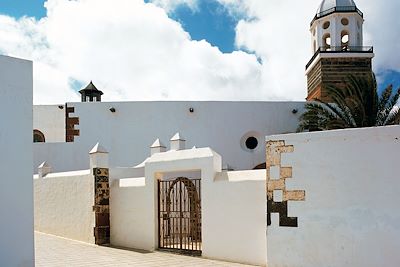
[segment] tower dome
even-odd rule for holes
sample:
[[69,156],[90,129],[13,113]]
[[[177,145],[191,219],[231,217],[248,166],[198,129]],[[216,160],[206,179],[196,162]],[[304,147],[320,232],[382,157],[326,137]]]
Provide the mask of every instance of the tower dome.
[[354,1],[352,0],[323,0],[319,7],[317,11],[316,18],[319,18],[335,12],[359,12],[361,16],[362,14],[358,9]]

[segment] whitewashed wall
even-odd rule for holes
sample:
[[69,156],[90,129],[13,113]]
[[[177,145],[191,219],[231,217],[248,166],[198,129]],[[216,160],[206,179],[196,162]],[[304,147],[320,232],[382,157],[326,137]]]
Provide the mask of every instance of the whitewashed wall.
[[[112,180],[110,187],[110,216],[111,234],[110,238],[113,245],[131,248],[150,250],[154,246],[148,230],[148,221],[156,219],[148,216],[149,212],[144,204],[148,197],[146,194],[145,181],[145,177],[139,177],[137,178],[129,178]],[[112,173],[110,169],[110,177],[112,177]]]
[[[157,179],[169,179],[175,177],[201,178],[202,217],[202,253],[204,257],[242,263],[262,265],[266,265],[265,184],[265,170],[258,170],[227,172],[221,172],[221,156],[209,148],[200,148],[157,153],[148,158],[142,165],[134,168],[124,168],[116,167],[110,168],[110,225],[111,245],[152,251],[158,248],[158,202]],[[50,173],[43,177],[34,175],[35,201],[35,230],[87,242],[93,243],[94,213],[92,209],[94,197],[94,179],[89,170],[60,173]],[[92,153],[92,166],[96,165],[94,156]],[[101,160],[106,168],[107,161]],[[109,156],[100,153],[104,158]]]
[[33,210],[32,179],[32,68],[32,62],[0,55],[0,105],[1,109],[0,116],[1,125],[0,130],[0,148],[2,152],[0,158],[0,166],[2,171],[0,179],[0,221],[0,266],[34,266]]
[[[52,168],[53,172],[58,172],[78,170],[89,169],[89,158],[86,153],[98,142],[94,142],[90,148],[90,145],[88,149],[85,153],[86,156],[77,156],[84,152],[82,150],[76,143],[59,142],[54,143],[33,143],[34,157],[34,162],[32,168],[34,173],[37,173],[37,167],[45,160]],[[59,166],[59,168],[55,168],[54,166]]]
[[195,177],[199,174],[195,170],[201,170],[202,226],[202,255],[208,258],[252,264],[266,265],[265,184],[265,170],[229,172],[221,172],[221,157],[209,149],[190,150],[178,151],[156,154],[146,162],[146,176],[134,178],[129,175],[134,175],[133,171],[110,169],[111,186],[110,205],[111,233],[111,241],[113,245],[146,250],[155,250],[158,245],[158,238],[157,233],[158,221],[156,180],[170,177],[172,172],[179,176],[187,174],[190,169]]
[[[225,162],[232,166],[235,170],[250,169],[265,161],[264,136],[272,134],[295,132],[298,122],[298,116],[302,113],[304,102],[170,102],[134,102],[68,103],[68,106],[75,106],[75,113],[70,115],[79,117],[80,123],[76,128],[80,130],[80,136],[75,138],[72,149],[67,151],[57,144],[38,145],[34,147],[34,167],[45,161],[50,161],[54,171],[65,171],[88,168],[87,152],[98,142],[107,147],[110,153],[110,166],[134,166],[140,163],[149,156],[149,147],[156,138],[160,138],[163,143],[168,144],[171,137],[178,131],[187,139],[187,147],[211,147],[221,154]],[[253,135],[258,139],[259,146],[253,151],[244,148],[245,137]],[[45,120],[48,115],[35,114],[37,121]],[[297,115],[292,113],[292,109],[298,109]],[[116,109],[115,113],[109,112],[111,107]],[[188,112],[190,107],[194,109],[193,113]],[[58,154],[63,157],[52,156]]]
[[278,227],[278,215],[273,213],[272,222],[267,231],[268,249],[268,267],[291,266],[295,267],[346,266],[376,266],[395,267],[400,265],[400,215],[398,206],[400,202],[400,182],[397,162],[400,155],[400,126],[344,130],[310,133],[268,136],[267,140],[284,140],[287,145],[294,145],[294,153],[282,153],[282,166],[292,166],[294,177],[286,180],[286,188],[305,190],[305,201],[289,202],[289,216],[298,216],[298,227]]
[[48,174],[43,178],[39,178],[36,174],[34,181],[34,192],[35,230],[42,232],[90,243],[94,243],[94,238],[93,229],[95,225],[95,217],[92,208],[94,204],[94,178],[89,170],[60,173],[52,173]]
[[202,207],[202,213],[208,217],[209,221],[206,226],[208,232],[213,233],[204,245],[203,254],[210,258],[255,265],[265,266],[267,257],[266,253],[267,249],[266,231],[265,170],[253,170],[251,171],[244,171],[224,172],[220,173],[216,176],[215,180],[208,189],[207,195],[211,198],[206,202],[210,204]]
[[59,108],[59,105],[33,105],[33,129],[36,129],[42,132],[45,136],[45,142],[65,142],[65,110],[64,105],[60,105],[62,108]]

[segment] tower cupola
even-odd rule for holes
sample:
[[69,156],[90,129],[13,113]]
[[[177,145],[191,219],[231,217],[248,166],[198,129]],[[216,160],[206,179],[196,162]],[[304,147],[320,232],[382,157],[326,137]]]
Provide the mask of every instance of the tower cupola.
[[310,24],[312,57],[306,66],[308,93],[307,100],[317,99],[327,100],[324,94],[324,88],[331,85],[338,86],[344,86],[343,81],[350,75],[372,75],[372,69],[371,60],[374,56],[372,47],[363,46],[363,31],[364,15],[358,8],[353,0],[323,0],[318,8],[317,12]]
[[353,0],[323,0],[317,11],[315,16],[311,23],[310,29],[312,36],[312,45],[313,53],[317,52],[318,49],[330,51],[356,50],[363,46],[363,32],[362,28],[364,20],[363,18],[363,14],[357,7]]
[[94,85],[92,81],[90,81],[90,83],[83,89],[78,92],[81,94],[81,102],[101,102],[101,95],[103,95],[103,92],[97,89],[95,85]]

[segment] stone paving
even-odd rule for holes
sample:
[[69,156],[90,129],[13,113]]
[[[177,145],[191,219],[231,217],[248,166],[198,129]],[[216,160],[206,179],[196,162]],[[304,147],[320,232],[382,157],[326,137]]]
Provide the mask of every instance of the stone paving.
[[100,266],[104,267],[113,266],[121,267],[128,266],[141,266],[145,267],[156,266],[219,266],[245,267],[250,265],[245,265],[205,259],[198,257],[192,257],[160,252],[138,252],[107,247],[103,247],[58,237],[51,235],[35,232],[35,247],[36,267],[54,267],[69,266],[67,267],[80,266],[88,267],[91,266]]

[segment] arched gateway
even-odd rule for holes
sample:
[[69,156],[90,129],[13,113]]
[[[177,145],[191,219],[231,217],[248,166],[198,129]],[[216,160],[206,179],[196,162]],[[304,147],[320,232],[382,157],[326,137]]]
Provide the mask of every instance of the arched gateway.
[[189,179],[184,177],[180,177],[173,180],[158,180],[158,199],[159,221],[158,225],[159,233],[159,248],[164,249],[173,250],[179,252],[193,254],[201,254],[201,212],[200,189],[200,179]]

